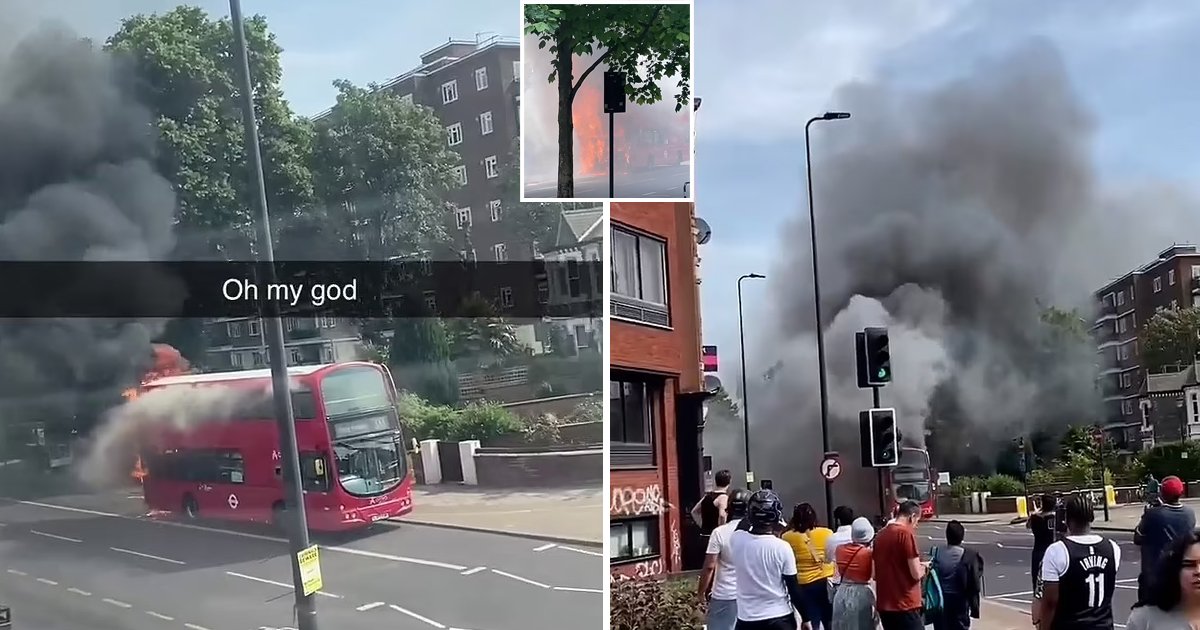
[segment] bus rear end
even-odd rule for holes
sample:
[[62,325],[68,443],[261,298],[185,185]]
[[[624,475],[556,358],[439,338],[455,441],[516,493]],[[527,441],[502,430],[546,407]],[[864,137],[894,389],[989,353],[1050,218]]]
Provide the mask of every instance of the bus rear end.
[[383,366],[365,363],[351,363],[333,367],[315,376],[315,386],[328,432],[329,460],[312,458],[303,463],[306,483],[312,485],[307,500],[310,527],[320,530],[337,531],[356,529],[380,521],[405,515],[412,511],[412,478],[410,474],[396,404],[396,393],[390,375]]
[[935,478],[931,467],[928,452],[923,449],[905,447],[900,449],[898,464],[887,470],[887,490],[893,513],[901,502],[912,500],[921,506],[921,519],[933,518],[936,514]]

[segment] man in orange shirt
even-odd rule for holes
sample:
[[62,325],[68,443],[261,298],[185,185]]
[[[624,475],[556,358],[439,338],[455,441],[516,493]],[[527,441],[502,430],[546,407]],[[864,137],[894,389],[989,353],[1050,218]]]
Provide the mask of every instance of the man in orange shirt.
[[876,585],[876,604],[883,630],[924,630],[924,622],[921,584],[928,570],[928,564],[921,561],[914,531],[920,518],[920,506],[916,502],[906,501],[900,505],[895,520],[880,531],[875,539],[873,551]]

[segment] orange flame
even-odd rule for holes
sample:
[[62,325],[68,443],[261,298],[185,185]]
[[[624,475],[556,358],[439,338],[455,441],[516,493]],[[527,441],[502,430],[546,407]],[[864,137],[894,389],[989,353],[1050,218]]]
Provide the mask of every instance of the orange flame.
[[138,456],[134,467],[130,475],[140,483],[144,482],[145,477],[147,477],[148,473],[144,467],[141,456]]
[[594,81],[584,81],[574,99],[572,115],[576,153],[576,175],[598,175],[607,173],[607,122],[603,113],[603,93],[601,85]]

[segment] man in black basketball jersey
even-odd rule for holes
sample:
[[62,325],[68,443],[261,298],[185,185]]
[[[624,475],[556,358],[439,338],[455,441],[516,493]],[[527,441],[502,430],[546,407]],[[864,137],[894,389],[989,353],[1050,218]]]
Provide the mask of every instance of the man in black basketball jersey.
[[1067,499],[1064,512],[1068,533],[1062,540],[1055,542],[1047,549],[1044,557],[1032,612],[1034,624],[1042,630],[1112,630],[1114,626],[1112,607],[1112,597],[1121,556],[1119,547],[1112,541],[1091,532],[1090,525],[1095,518],[1091,504],[1083,496],[1075,495]]

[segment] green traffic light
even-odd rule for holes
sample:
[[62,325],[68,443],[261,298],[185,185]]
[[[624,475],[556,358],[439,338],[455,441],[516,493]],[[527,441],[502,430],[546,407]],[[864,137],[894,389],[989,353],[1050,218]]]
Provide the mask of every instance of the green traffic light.
[[878,379],[883,379],[887,378],[887,370],[881,367],[878,371],[877,376]]

